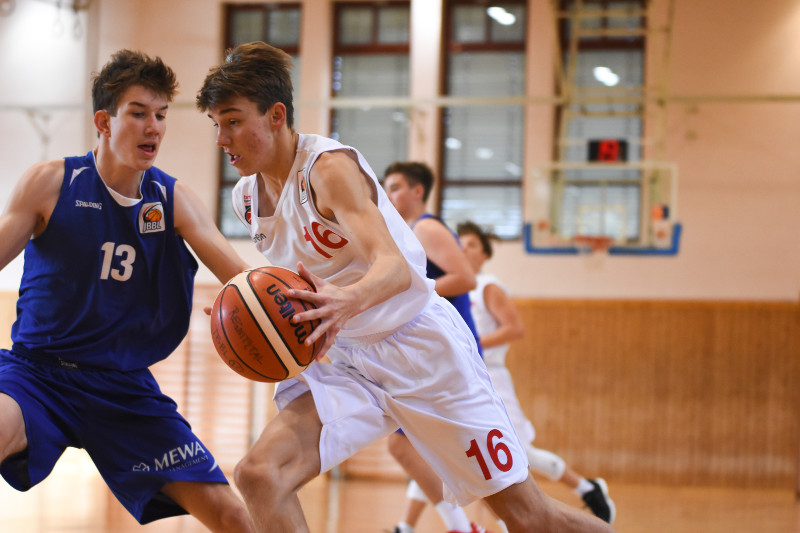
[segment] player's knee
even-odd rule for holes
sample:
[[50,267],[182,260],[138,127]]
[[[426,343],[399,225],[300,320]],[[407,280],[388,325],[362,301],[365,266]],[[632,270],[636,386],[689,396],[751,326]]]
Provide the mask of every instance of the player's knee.
[[529,444],[526,448],[526,452],[531,469],[546,476],[551,480],[556,481],[560,479],[564,475],[566,464],[564,460],[559,456],[551,452],[534,447]]
[[268,465],[249,454],[247,454],[236,466],[234,472],[234,481],[237,487],[241,492],[245,500],[251,495],[258,491],[263,491],[272,492],[274,488],[278,483],[277,476],[273,475],[274,470]]

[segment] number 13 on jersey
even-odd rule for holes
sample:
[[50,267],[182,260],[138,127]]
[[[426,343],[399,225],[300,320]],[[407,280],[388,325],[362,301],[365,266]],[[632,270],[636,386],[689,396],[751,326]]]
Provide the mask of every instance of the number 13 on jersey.
[[[100,279],[106,280],[110,277],[115,280],[120,281],[126,281],[131,277],[133,266],[136,256],[136,250],[132,246],[125,244],[117,245],[112,242],[106,242],[100,247],[103,254],[103,261],[100,275]],[[121,269],[117,268],[112,268],[112,259],[118,256]]]

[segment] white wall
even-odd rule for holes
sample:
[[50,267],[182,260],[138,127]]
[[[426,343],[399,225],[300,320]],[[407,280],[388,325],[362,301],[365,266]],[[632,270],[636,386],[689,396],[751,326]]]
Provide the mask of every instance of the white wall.
[[[5,204],[16,181],[26,168],[38,161],[87,152],[91,147],[86,137],[90,123],[90,109],[87,105],[88,88],[86,68],[86,48],[88,29],[87,15],[83,13],[77,16],[68,10],[58,11],[54,5],[34,0],[17,0],[15,9],[11,14],[0,18],[0,142],[0,161],[2,165],[0,176],[0,204]],[[20,256],[0,273],[0,290],[17,289],[23,261]]]
[[[792,0],[755,3],[720,0],[677,0],[672,51],[670,56],[668,96],[698,97],[699,102],[668,100],[665,150],[667,159],[679,167],[679,216],[685,230],[678,257],[587,257],[526,255],[520,242],[503,243],[487,268],[507,281],[516,295],[534,297],[795,300],[800,292],[800,208],[800,151],[796,147],[797,126],[800,122],[800,69],[796,68],[800,47],[800,4]],[[87,38],[55,37],[49,27],[56,7],[36,0],[18,0],[16,12],[0,20],[0,106],[40,103],[78,103],[85,97],[89,70],[97,69],[116,48],[130,47],[163,57],[176,71],[182,88],[169,113],[169,132],[159,157],[159,166],[192,184],[212,213],[216,208],[217,158],[210,121],[193,109],[194,95],[209,67],[221,58],[222,12],[220,0],[94,0],[87,26],[93,31]],[[304,0],[303,50],[314,50],[303,61],[301,100],[326,98],[330,34],[326,30],[330,13],[327,0]],[[42,156],[42,148],[27,118],[19,111],[0,107],[0,155],[5,171],[0,177],[0,198],[4,200],[21,171]],[[529,97],[546,97],[552,85],[552,26],[547,2],[533,1],[531,60],[536,67],[529,77]],[[56,134],[47,151],[47,158],[81,153],[92,147],[81,130],[88,122],[88,109],[82,117],[52,118]],[[531,136],[526,147],[530,162],[550,153],[552,109],[539,104],[528,111]],[[301,129],[320,130],[328,110],[317,105],[303,110]],[[0,289],[16,288],[19,273],[13,267],[0,272]],[[667,0],[654,0],[656,18],[650,27],[663,28]],[[235,244],[253,264],[263,262],[248,241]],[[648,81],[652,85],[661,69],[654,67],[661,50],[652,50]],[[789,95],[781,102],[762,101],[769,94]],[[724,96],[746,95],[751,98],[723,102]],[[413,76],[438,76],[438,72],[415,72]],[[206,270],[199,280],[212,280]],[[61,15],[69,27],[71,14]]]

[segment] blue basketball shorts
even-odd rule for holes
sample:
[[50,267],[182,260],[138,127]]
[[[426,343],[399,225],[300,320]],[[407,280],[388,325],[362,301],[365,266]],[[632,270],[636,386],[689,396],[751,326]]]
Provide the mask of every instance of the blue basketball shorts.
[[162,393],[150,371],[146,369],[136,371],[76,370],[32,362],[5,350],[0,350],[0,392],[11,396],[20,406],[24,417],[28,446],[26,450],[11,456],[0,464],[0,474],[15,490],[26,491],[47,477],[66,447],[84,448],[114,495],[141,524],[171,516],[186,514],[185,510],[159,491],[165,484],[178,481],[228,483],[212,455],[192,431],[190,425],[178,412],[174,401]]

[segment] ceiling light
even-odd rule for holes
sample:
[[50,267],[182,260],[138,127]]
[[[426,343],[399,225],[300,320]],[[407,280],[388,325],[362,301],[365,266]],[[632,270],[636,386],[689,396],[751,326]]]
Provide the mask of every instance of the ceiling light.
[[513,24],[517,21],[515,15],[507,11],[505,8],[501,7],[494,6],[487,8],[487,13],[489,17],[493,19],[500,24],[508,26]]
[[602,83],[607,86],[616,86],[619,82],[619,76],[607,67],[600,66],[593,69],[593,74],[595,78]]

